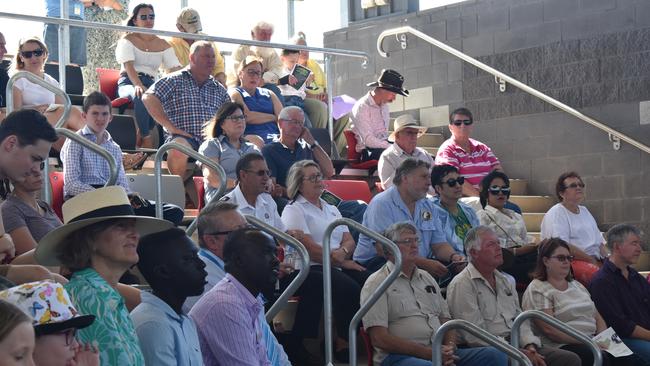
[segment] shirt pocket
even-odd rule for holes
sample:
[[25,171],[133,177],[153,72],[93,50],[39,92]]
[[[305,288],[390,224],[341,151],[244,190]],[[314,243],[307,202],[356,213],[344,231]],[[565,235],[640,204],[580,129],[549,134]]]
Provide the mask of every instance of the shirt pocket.
[[479,290],[477,294],[478,303],[479,309],[484,319],[492,321],[498,316],[497,309],[497,304],[496,300],[491,292],[486,290]]

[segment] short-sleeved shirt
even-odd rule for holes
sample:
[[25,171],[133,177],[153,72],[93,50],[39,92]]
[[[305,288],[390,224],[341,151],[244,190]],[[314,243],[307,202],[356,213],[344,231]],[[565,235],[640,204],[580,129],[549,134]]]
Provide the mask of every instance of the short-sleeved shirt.
[[277,205],[270,194],[266,193],[259,194],[256,199],[255,206],[250,205],[245,198],[238,184],[233,190],[220,199],[223,201],[227,201],[238,205],[238,211],[243,215],[251,215],[284,232],[286,229],[278,213]]
[[443,207],[438,197],[432,200],[440,212],[437,216],[441,222],[441,226],[444,231],[447,241],[457,253],[465,254],[464,245],[465,236],[470,229],[479,226],[479,221],[473,208],[468,205],[458,201],[457,204],[459,208],[459,215],[457,216],[452,215],[447,209]]
[[[22,92],[22,107],[32,107],[40,105],[49,105],[55,103],[55,94],[51,91],[39,85],[32,82],[26,78],[20,78],[14,83],[14,87]],[[43,77],[46,82],[60,89],[60,84],[54,78],[47,74],[43,74]]]
[[44,210],[44,214],[42,215],[15,195],[11,194],[7,198],[1,205],[2,215],[2,219],[6,232],[10,233],[14,230],[18,229],[22,227],[26,227],[36,242],[37,242],[49,232],[62,225],[62,222],[50,206],[44,201],[37,199],[37,204]]
[[276,178],[276,183],[286,187],[286,179],[289,169],[296,161],[305,160],[313,160],[313,153],[312,151],[303,140],[297,141],[293,150],[278,141],[265,145],[262,151],[262,153],[271,172],[271,175]]
[[153,294],[146,292],[141,292],[141,303],[130,313],[140,342],[141,349],[147,365],[190,366],[202,366],[203,364],[197,330],[193,320],[184,313],[178,314],[165,302]]
[[[274,115],[275,113],[272,96],[271,97],[272,91],[264,88],[256,88],[254,95],[249,94],[246,90],[240,87],[233,88],[240,94],[245,105],[250,111],[264,113]],[[248,135],[251,134],[259,136],[264,140],[266,144],[273,142],[279,135],[279,128],[277,122],[274,120],[255,124],[247,123],[244,134]]]
[[496,233],[500,240],[502,247],[507,248],[526,245],[532,242],[533,238],[528,236],[525,222],[522,216],[515,211],[505,208],[501,210],[495,208],[487,204],[484,209],[477,212],[480,224],[490,227]]
[[[176,56],[179,62],[182,67],[189,65],[190,61],[190,44],[182,38],[172,37],[166,40],[174,50]],[[217,44],[215,42],[211,42],[215,54],[216,60],[213,70],[212,74],[215,78],[219,74],[225,72],[225,62],[223,57],[219,51]],[[201,32],[197,33],[201,35]]]
[[[199,148],[199,153],[204,156],[218,161],[220,165],[224,170],[228,179],[236,179],[236,165],[238,160],[246,154],[255,152],[260,153],[259,149],[253,144],[244,140],[242,137],[240,140],[240,148],[236,148],[230,143],[225,135],[224,135],[204,141]],[[207,179],[204,182],[206,201],[210,202],[219,189],[213,187],[208,184]]]
[[[433,254],[431,247],[436,244],[446,242],[445,234],[440,224],[440,219],[436,216],[440,213],[431,200],[424,198],[416,202],[414,215],[412,215],[401,198],[395,185],[387,190],[375,196],[367,207],[363,220],[363,225],[376,232],[382,232],[395,222],[408,221],[417,228],[420,240],[419,255],[426,258],[431,258]],[[365,263],[377,255],[373,240],[364,234],[361,234],[354,255],[354,260]]]
[[191,75],[191,69],[187,68],[171,74],[160,79],[149,88],[146,93],[154,94],[161,102],[165,113],[175,127],[191,134],[196,141],[200,143],[203,141],[203,127],[216,113],[223,103],[231,100],[225,88],[217,81],[211,77],[200,86]]
[[[542,281],[535,279],[528,286],[522,298],[522,304],[523,310],[551,310],[555,318],[579,331],[590,338],[594,336],[596,332],[596,309],[588,291],[579,282],[575,280],[568,282],[568,288],[563,291],[557,289],[547,281]],[[539,329],[536,333],[539,335],[544,346],[560,347],[565,343],[558,343],[545,336]]]
[[571,244],[575,245],[587,254],[591,256],[600,257],[600,247],[605,241],[593,217],[585,206],[579,206],[579,213],[575,214],[567,209],[560,202],[549,209],[544,216],[541,225],[541,238],[544,239],[554,237],[558,237],[566,241]]
[[437,165],[441,165],[445,164],[454,166],[459,170],[459,174],[465,178],[474,188],[478,188],[481,180],[495,168],[500,162],[488,146],[476,140],[470,138],[469,141],[471,149],[469,153],[467,152],[459,145],[455,141],[452,137],[444,142],[438,150],[435,160]]
[[390,144],[387,139],[388,137],[388,127],[390,116],[389,108],[387,104],[377,105],[369,91],[368,93],[357,101],[353,107],[350,116],[350,121],[357,140],[356,151],[359,152],[366,148],[388,148]]
[[432,156],[422,148],[416,147],[413,153],[409,154],[402,150],[397,143],[395,143],[390,145],[387,149],[383,151],[379,159],[378,166],[378,171],[383,189],[387,189],[393,185],[393,180],[397,167],[404,161],[410,158],[427,162],[432,168],[434,164],[434,160]]
[[97,342],[100,356],[100,362],[101,366],[122,365],[129,365],[144,366],[145,364],[136,332],[122,296],[111,286],[91,267],[74,273],[69,282],[65,287],[80,314],[91,314],[96,316],[95,320],[91,326],[79,330],[78,337],[83,343],[90,343]]

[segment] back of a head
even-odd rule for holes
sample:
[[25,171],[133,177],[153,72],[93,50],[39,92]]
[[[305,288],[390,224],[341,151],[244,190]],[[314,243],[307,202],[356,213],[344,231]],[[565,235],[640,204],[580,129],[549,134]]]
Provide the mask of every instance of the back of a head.
[[238,229],[229,234],[229,235],[225,241],[223,251],[223,257],[226,272],[231,273],[238,268],[237,259],[241,258],[245,258],[251,249],[268,240],[273,240],[269,236],[258,229],[252,228],[241,228],[243,229]]
[[106,94],[100,91],[93,91],[84,98],[83,103],[83,112],[87,113],[91,106],[104,106],[108,107],[110,112],[112,106],[111,101]]
[[51,143],[56,142],[58,138],[55,130],[41,113],[32,109],[22,109],[10,113],[0,124],[0,144],[9,136],[13,135],[17,136],[18,141],[21,146],[32,145],[36,144],[40,139]]
[[182,244],[184,240],[187,240],[187,236],[184,230],[177,228],[172,228],[165,231],[147,235],[140,238],[137,249],[139,260],[137,266],[143,276],[154,289],[159,282],[154,270],[155,266],[167,263],[176,252],[174,251],[176,247]]
[[203,235],[221,230],[219,224],[220,220],[218,220],[220,215],[226,212],[237,210],[238,206],[237,204],[227,201],[219,201],[215,202],[212,202],[205,206],[200,212],[197,218],[197,228],[199,239],[199,244],[202,248],[206,246],[203,240]]

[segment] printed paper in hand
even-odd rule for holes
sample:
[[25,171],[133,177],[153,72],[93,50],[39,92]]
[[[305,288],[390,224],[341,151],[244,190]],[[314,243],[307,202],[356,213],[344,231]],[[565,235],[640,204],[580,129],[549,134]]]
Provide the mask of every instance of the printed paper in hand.
[[632,355],[633,353],[623,342],[620,338],[611,327],[610,327],[605,330],[591,339],[598,344],[601,348],[615,357],[622,357]]

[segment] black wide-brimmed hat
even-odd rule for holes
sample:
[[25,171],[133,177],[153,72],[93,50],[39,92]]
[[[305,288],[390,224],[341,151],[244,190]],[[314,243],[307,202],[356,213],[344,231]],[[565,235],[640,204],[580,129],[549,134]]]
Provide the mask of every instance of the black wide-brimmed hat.
[[379,78],[376,82],[372,82],[366,85],[372,87],[379,87],[407,97],[409,96],[409,90],[403,89],[404,77],[396,71],[391,69],[383,69]]

